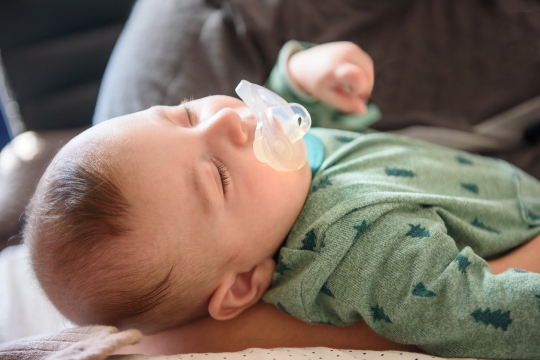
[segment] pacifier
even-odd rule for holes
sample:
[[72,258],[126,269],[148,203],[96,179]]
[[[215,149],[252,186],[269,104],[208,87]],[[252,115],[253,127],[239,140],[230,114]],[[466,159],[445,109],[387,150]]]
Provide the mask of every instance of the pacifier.
[[278,171],[293,171],[301,168],[306,162],[307,152],[303,137],[311,127],[311,118],[309,113],[302,105],[295,103],[288,103],[278,95],[264,87],[242,80],[238,85],[235,90],[238,95],[246,104],[256,116],[257,120],[253,149],[258,160],[269,165]]

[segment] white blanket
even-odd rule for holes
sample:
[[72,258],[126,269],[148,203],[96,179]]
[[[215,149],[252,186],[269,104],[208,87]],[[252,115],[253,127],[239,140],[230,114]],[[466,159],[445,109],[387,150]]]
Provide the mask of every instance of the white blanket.
[[7,248],[0,252],[0,323],[0,343],[8,342],[19,338],[48,333],[52,333],[72,326],[53,306],[47,299],[30,270],[27,258],[28,254],[27,248],[23,245],[18,245]]
[[[115,357],[116,360],[224,360],[325,360],[397,360],[428,360],[447,359],[424,354],[395,351],[387,351],[383,352],[379,351],[355,350],[342,350],[319,347],[315,348],[289,348],[263,349],[255,348],[233,353],[226,353],[190,354],[148,357],[140,355],[130,355],[119,357]],[[456,360],[468,360],[466,359],[453,359]]]

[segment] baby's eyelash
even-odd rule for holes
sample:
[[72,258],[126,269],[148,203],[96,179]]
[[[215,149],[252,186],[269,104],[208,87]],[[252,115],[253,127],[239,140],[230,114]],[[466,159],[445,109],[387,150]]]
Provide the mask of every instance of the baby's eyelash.
[[228,170],[223,163],[223,162],[218,159],[214,158],[214,164],[215,164],[219,174],[222,183],[224,194],[228,194],[228,187],[230,183],[230,178]]

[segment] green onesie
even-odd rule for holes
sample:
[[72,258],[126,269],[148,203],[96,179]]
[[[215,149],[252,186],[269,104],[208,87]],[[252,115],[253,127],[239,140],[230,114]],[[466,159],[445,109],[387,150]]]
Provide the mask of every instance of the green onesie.
[[540,182],[506,162],[453,150],[406,138],[382,133],[361,134],[337,130],[313,129],[307,137],[309,160],[314,174],[310,191],[304,207],[279,254],[279,259],[271,287],[262,300],[274,304],[291,315],[312,323],[347,325],[364,320],[378,333],[399,343],[414,344],[431,353],[442,356],[539,359],[540,355],[540,275],[513,268],[495,277],[484,259],[498,256],[540,234]]

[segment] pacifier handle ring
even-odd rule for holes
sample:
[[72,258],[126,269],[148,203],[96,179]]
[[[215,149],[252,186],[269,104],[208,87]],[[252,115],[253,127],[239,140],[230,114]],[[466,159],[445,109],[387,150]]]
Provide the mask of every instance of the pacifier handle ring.
[[[305,164],[307,157],[307,150],[303,141],[299,141],[307,132],[311,126],[311,118],[309,113],[302,105],[294,103],[288,103],[277,94],[261,86],[242,80],[236,88],[236,92],[256,116],[257,120],[257,129],[253,146],[257,159],[268,164],[279,171],[291,171],[299,169]],[[295,123],[299,116],[301,120],[300,123]]]

